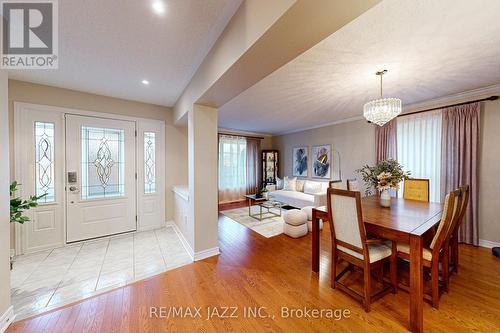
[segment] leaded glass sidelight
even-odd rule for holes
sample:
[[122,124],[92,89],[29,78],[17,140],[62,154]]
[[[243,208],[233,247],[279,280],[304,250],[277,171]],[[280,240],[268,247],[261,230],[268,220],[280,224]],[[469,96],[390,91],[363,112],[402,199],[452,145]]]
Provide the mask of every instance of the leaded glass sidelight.
[[54,123],[40,122],[35,122],[34,126],[35,136],[35,192],[37,196],[45,194],[47,195],[38,202],[45,203],[55,202],[55,193],[54,186],[55,182],[54,167]]
[[144,135],[144,191],[146,194],[155,193],[156,191],[155,166],[156,168],[155,157],[155,132],[145,132]]
[[125,188],[124,183],[125,179],[124,174],[124,159],[125,155],[124,150],[124,130],[120,129],[114,129],[82,126],[81,131],[81,164],[81,195],[82,199],[94,199],[124,196]]

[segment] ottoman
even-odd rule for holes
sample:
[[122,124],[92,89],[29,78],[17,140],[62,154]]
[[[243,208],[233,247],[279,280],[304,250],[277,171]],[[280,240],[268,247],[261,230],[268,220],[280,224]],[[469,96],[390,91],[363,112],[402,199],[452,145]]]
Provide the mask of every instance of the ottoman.
[[[307,216],[307,223],[308,231],[311,232],[312,232],[312,209],[315,207],[311,206],[305,206],[307,207],[303,207],[301,210],[305,212]],[[319,227],[321,231],[323,227],[323,222],[321,219],[319,222]]]
[[284,233],[292,238],[296,238],[304,236],[308,233],[307,222],[307,214],[299,209],[293,209],[287,211],[283,213],[284,225]]

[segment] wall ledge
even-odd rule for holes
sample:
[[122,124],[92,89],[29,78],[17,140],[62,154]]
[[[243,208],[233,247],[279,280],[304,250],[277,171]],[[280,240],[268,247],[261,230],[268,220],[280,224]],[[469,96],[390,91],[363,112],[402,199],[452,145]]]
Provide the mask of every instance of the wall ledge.
[[1,333],[5,332],[10,325],[14,322],[15,316],[13,306],[11,305],[0,317],[0,333]]

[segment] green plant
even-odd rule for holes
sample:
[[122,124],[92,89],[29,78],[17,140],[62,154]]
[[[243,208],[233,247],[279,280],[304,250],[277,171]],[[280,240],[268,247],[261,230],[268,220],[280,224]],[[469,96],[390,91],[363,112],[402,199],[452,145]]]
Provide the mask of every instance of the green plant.
[[395,189],[399,189],[399,183],[410,176],[410,172],[405,172],[400,164],[395,159],[389,159],[380,162],[375,166],[370,166],[366,165],[362,168],[355,171],[361,175],[361,176],[366,185],[365,195],[369,195],[372,194],[372,190],[375,189],[382,191],[394,188]]
[[31,219],[27,216],[23,215],[23,212],[30,209],[38,206],[38,200],[44,198],[48,193],[38,196],[31,195],[29,199],[25,200],[20,197],[14,197],[13,199],[14,194],[17,190],[18,185],[17,181],[13,181],[10,185],[10,194],[11,198],[10,201],[10,222],[17,222],[23,224]]

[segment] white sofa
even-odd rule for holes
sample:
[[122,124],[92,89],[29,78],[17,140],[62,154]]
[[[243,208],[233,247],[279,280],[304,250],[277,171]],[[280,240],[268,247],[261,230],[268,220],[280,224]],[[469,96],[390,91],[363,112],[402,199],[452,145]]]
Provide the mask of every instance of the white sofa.
[[[300,209],[307,206],[317,207],[326,205],[326,195],[329,182],[324,182],[308,180],[297,180],[297,187],[295,191],[282,189],[276,189],[276,187],[268,187],[269,192],[269,196],[273,199],[278,201]],[[316,187],[317,191],[307,191],[312,187]],[[304,187],[306,190],[304,193]],[[309,184],[305,183],[309,182]]]

